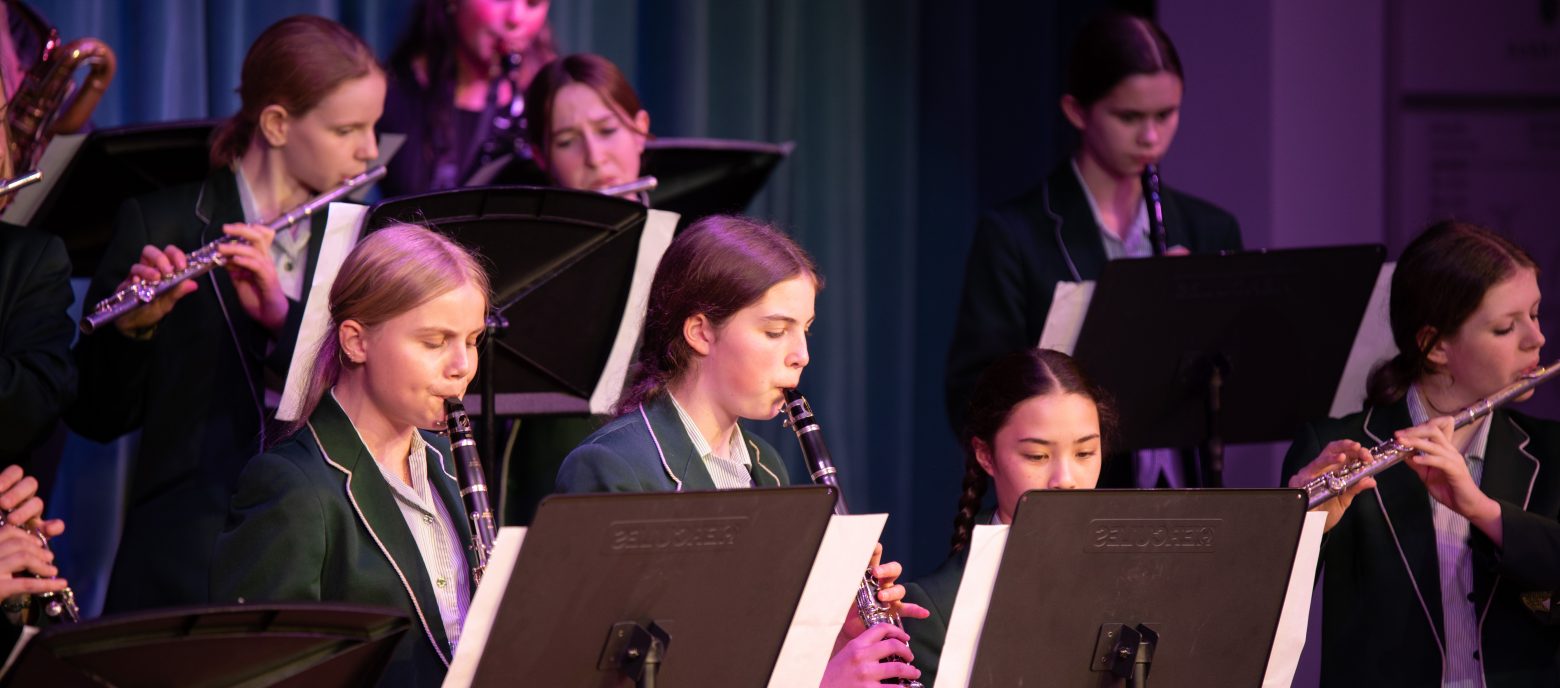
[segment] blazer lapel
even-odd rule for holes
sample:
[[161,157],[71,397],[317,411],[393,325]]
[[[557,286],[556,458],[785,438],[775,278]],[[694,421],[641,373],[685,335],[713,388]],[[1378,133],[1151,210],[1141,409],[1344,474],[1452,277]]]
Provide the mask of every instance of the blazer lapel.
[[678,491],[705,490],[717,489],[713,480],[694,447],[678,414],[669,397],[663,394],[641,407],[656,446],[661,455],[663,469],[678,487]]
[[[373,457],[362,443],[350,420],[331,394],[326,394],[310,420],[310,426],[318,440],[327,463],[345,474],[344,490],[362,525],[387,558],[403,584],[418,619],[441,661],[449,663],[449,644],[439,612],[439,607],[419,550],[390,489]],[[457,505],[450,514],[465,514]],[[436,485],[443,481],[441,477],[433,481]]]
[[[1097,279],[1107,260],[1100,231],[1082,187],[1070,163],[1064,162],[1047,179],[1047,210],[1060,216],[1063,221],[1059,233],[1063,249],[1071,259],[1083,280]],[[1039,226],[1050,226],[1049,222],[1041,222]]]
[[760,444],[743,430],[744,440],[748,446],[751,458],[754,464],[753,474],[756,487],[776,487],[788,485],[788,481],[782,479],[779,474],[785,470],[778,456],[770,456],[761,449]]
[[427,455],[429,482],[443,503],[447,512],[455,523],[455,527],[465,554],[468,570],[474,568],[477,563],[475,552],[471,545],[474,541],[471,522],[460,493],[461,489],[454,464],[454,458],[446,439],[434,433],[424,431],[423,436],[428,445]]
[[[1492,498],[1517,505],[1525,510],[1529,503],[1540,466],[1539,460],[1527,451],[1529,437],[1508,414],[1498,410],[1492,416],[1480,483],[1481,490]],[[1472,546],[1475,556],[1473,570],[1475,594],[1484,592],[1484,601],[1480,608],[1479,626],[1482,632],[1484,618],[1491,607],[1496,590],[1502,579],[1488,558],[1488,540],[1481,540],[1486,546]],[[1473,530],[1474,537],[1479,538],[1477,530]]]
[[1165,230],[1167,248],[1184,247],[1195,254],[1203,247],[1194,246],[1192,236],[1188,229],[1188,219],[1176,197],[1168,188],[1162,188],[1161,196],[1162,200],[1161,205],[1164,215],[1163,219]]
[[[1375,476],[1377,486],[1374,491],[1381,511],[1397,547],[1397,554],[1403,563],[1440,648],[1444,656],[1445,644],[1440,632],[1444,625],[1440,591],[1438,555],[1435,544],[1435,534],[1430,502],[1431,498],[1419,479],[1407,465],[1398,464]],[[1395,431],[1412,425],[1405,400],[1391,406],[1375,408],[1368,414],[1364,424],[1366,434],[1377,444],[1390,439]]]

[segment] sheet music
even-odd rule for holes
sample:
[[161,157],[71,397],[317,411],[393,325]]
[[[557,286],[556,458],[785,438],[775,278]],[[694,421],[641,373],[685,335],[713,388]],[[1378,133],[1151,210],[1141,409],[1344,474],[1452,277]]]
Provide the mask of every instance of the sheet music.
[[1326,518],[1325,512],[1312,511],[1306,513],[1293,566],[1263,684],[1264,688],[1286,688],[1291,685],[1304,645],[1308,625],[1312,594],[1315,584],[1320,545]]
[[1056,284],[1051,307],[1049,311],[1038,347],[1055,350],[1072,355],[1096,285],[1095,281],[1071,282],[1063,281]]
[[862,576],[887,519],[887,514],[832,515],[769,682],[771,688],[819,685],[841,626],[850,610]]
[[1009,525],[977,525],[972,536],[969,555],[948,626],[935,683],[940,688],[964,688],[969,685],[976,651],[989,607],[996,577],[1009,532]]
[[679,214],[666,211],[650,209],[641,236],[630,291],[615,339],[605,366],[589,400],[590,413],[600,415],[608,414],[622,392],[627,371],[641,332],[647,307],[650,286],[660,260],[670,243],[679,219]]
[[368,210],[368,206],[339,202],[330,204],[327,210],[325,234],[322,243],[293,355],[290,362],[285,384],[276,415],[277,420],[289,421],[298,419],[317,350],[325,336],[330,323],[329,304],[329,292],[341,266],[359,238]]
[[42,630],[36,626],[24,625],[16,642],[13,646],[4,664],[0,669],[0,678],[7,676],[28,643]]
[[443,685],[447,688],[469,686],[474,678],[476,668],[487,645],[499,606],[518,559],[527,528],[510,526],[499,529],[483,578],[470,605],[461,630],[461,637]]
[[1330,417],[1337,418],[1363,410],[1366,382],[1372,367],[1398,354],[1390,328],[1390,288],[1395,262],[1383,263],[1352,346],[1329,413]]
[[[62,177],[86,138],[86,133],[55,136],[51,139],[37,167],[42,173],[42,180],[15,193],[14,198],[0,217],[5,222],[23,226],[30,224],[39,206]],[[30,170],[17,170],[16,175],[20,176]]]

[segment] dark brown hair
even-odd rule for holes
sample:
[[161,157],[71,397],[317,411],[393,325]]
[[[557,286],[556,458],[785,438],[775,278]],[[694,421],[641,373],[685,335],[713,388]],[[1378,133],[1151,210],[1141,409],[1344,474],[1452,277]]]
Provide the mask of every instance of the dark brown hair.
[[1106,96],[1123,80],[1130,76],[1170,72],[1185,82],[1177,50],[1160,27],[1146,18],[1114,10],[1095,18],[1080,33],[1072,49],[1066,75],[1065,93],[1072,96],[1084,107],[1090,106]]
[[261,112],[270,105],[280,105],[292,116],[301,116],[316,106],[343,82],[381,71],[370,48],[350,30],[331,20],[313,15],[297,15],[280,20],[263,31],[250,48],[243,62],[239,90],[241,109],[218,126],[213,136],[210,161],[213,168],[226,166],[244,154],[253,139]]
[[630,83],[614,63],[602,56],[588,53],[576,53],[554,60],[543,67],[531,82],[525,94],[527,113],[525,120],[525,134],[532,149],[539,158],[547,158],[550,140],[554,98],[562,88],[573,83],[583,84],[595,91],[604,103],[621,110],[619,115],[625,126],[647,137],[649,132],[637,130],[632,118],[643,109],[640,99]]
[[966,464],[952,542],[952,551],[957,552],[969,545],[975,521],[991,479],[976,458],[975,443],[977,439],[989,447],[994,446],[996,434],[1007,422],[1016,406],[1031,398],[1052,394],[1078,394],[1094,402],[1100,420],[1103,448],[1115,425],[1113,411],[1103,392],[1091,383],[1073,358],[1064,353],[1048,349],[1028,349],[1008,354],[996,360],[983,372],[973,392],[960,438],[966,454]]
[[682,332],[687,319],[701,313],[718,328],[739,310],[755,303],[775,284],[802,275],[811,276],[820,290],[823,283],[811,258],[790,238],[767,223],[750,218],[717,215],[701,219],[673,240],[658,266],[652,283],[638,356],[629,374],[629,383],[617,406],[617,413],[627,412],[654,398],[686,371],[694,355]]
[[[1392,276],[1390,304],[1391,332],[1399,353],[1372,371],[1367,386],[1367,404],[1375,406],[1391,404],[1402,399],[1411,384],[1436,371],[1426,356],[1442,338],[1454,335],[1478,308],[1488,290],[1523,268],[1538,270],[1533,258],[1515,243],[1484,227],[1459,221],[1442,221],[1427,228],[1406,247]],[[1431,335],[1421,340],[1420,334],[1428,327]]]
[[[421,62],[427,82],[417,92],[422,102],[422,109],[427,115],[420,124],[426,160],[436,162],[463,152],[454,150],[455,94],[460,46],[455,17],[457,9],[454,0],[423,0],[411,14],[411,20],[388,61],[397,78],[417,80],[418,70],[413,66]],[[519,87],[524,89],[541,67],[557,57],[550,20],[522,52],[518,77]]]

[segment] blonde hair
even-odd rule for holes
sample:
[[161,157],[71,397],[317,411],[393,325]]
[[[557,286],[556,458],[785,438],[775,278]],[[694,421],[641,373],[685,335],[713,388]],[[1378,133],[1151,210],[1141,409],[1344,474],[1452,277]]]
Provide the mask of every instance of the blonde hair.
[[330,290],[330,325],[317,350],[311,369],[300,414],[277,438],[288,437],[305,425],[326,392],[338,382],[346,363],[340,347],[339,330],[342,323],[352,320],[371,328],[462,286],[475,286],[487,302],[491,297],[488,274],[477,256],[450,238],[424,227],[399,223],[371,233],[356,245],[343,264]]

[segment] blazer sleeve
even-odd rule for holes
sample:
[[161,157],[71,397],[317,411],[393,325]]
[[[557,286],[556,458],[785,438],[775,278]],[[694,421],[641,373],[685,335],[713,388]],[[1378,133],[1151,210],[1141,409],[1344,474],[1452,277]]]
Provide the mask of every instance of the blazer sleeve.
[[[155,346],[154,340],[139,341],[126,337],[116,327],[106,326],[93,333],[79,338],[73,352],[80,379],[78,402],[66,413],[67,424],[79,434],[97,441],[109,441],[140,426],[145,412],[144,402]],[[122,204],[117,217],[113,236],[87,292],[84,308],[90,309],[94,304],[111,294],[129,273],[130,266],[138,262],[143,248],[151,242],[141,204],[134,198]]]
[[29,450],[49,432],[76,394],[76,369],[69,350],[76,328],[68,313],[75,298],[70,283],[71,266],[62,241],[54,235],[37,235],[41,241],[29,241],[5,268],[20,271],[25,276],[16,283],[15,299],[9,306],[9,312],[0,316],[0,415],[14,431],[0,433],[0,456],[16,456]]
[[558,472],[554,492],[566,494],[610,492],[636,492],[659,491],[654,487],[645,485],[631,463],[611,447],[598,443],[579,445],[566,456]]
[[299,466],[277,454],[261,454],[252,459],[244,470],[232,500],[226,528],[218,538],[210,576],[212,602],[228,604],[238,601],[315,601],[321,599],[321,574],[327,549],[326,512],[313,485]]
[[1550,516],[1526,511],[1521,506],[1502,500],[1497,500],[1501,508],[1503,547],[1495,550],[1492,542],[1480,531],[1473,529],[1473,549],[1488,552],[1492,557],[1496,571],[1528,586],[1551,590],[1560,590],[1560,523]]
[[918,582],[904,583],[906,590],[904,601],[916,604],[928,609],[930,616],[925,619],[903,618],[903,625],[911,638],[910,646],[913,657],[912,664],[922,672],[921,682],[930,686],[939,668],[940,656],[946,639],[949,610],[941,609]]
[[948,354],[946,380],[946,409],[948,418],[956,433],[961,429],[967,405],[982,372],[995,359],[1005,354],[1037,345],[1037,341],[1026,341],[1026,314],[1029,310],[1030,294],[1017,248],[1011,233],[996,213],[987,213],[978,225],[966,265],[963,288],[953,337]]

